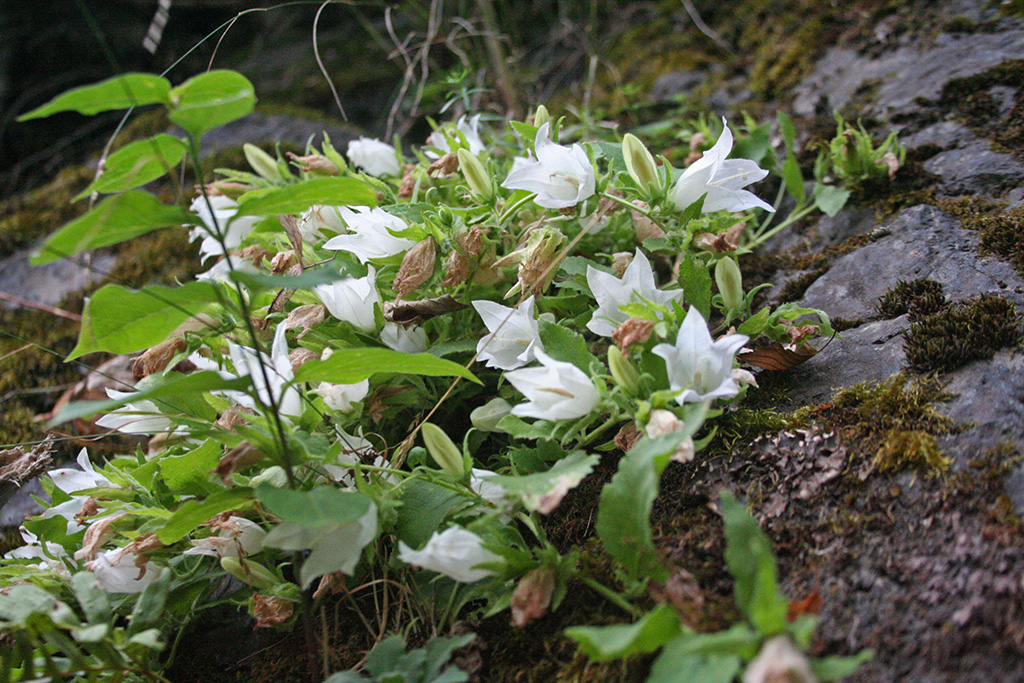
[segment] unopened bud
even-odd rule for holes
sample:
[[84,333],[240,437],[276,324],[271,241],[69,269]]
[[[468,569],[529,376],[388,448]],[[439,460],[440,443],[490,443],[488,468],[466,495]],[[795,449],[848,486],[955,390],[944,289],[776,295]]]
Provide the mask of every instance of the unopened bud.
[[512,406],[507,400],[497,397],[489,401],[485,404],[474,409],[470,415],[471,422],[476,429],[486,432],[493,432],[497,431],[497,425],[503,418],[510,414]]
[[[663,409],[656,409],[651,412],[644,430],[646,435],[650,438],[655,438],[671,434],[684,428],[684,424],[673,412]],[[692,461],[695,455],[695,445],[691,437],[686,437],[677,447],[670,459],[675,462],[683,463]]]
[[415,290],[432,276],[436,261],[436,242],[432,237],[428,237],[418,243],[405,254],[393,284],[393,288],[397,294],[398,298],[402,298]]
[[243,582],[257,589],[267,589],[281,582],[279,578],[267,568],[257,563],[237,557],[225,556],[220,559],[221,567],[229,574]]
[[257,174],[266,179],[274,182],[278,182],[282,180],[282,176],[277,166],[277,161],[266,152],[257,146],[250,143],[244,143],[243,148],[246,159],[250,166]]
[[549,607],[556,585],[556,579],[554,569],[545,566],[534,570],[521,579],[512,595],[510,603],[513,627],[521,628],[546,614]]
[[617,252],[612,255],[611,268],[614,270],[618,277],[622,278],[626,270],[627,270],[633,259],[633,253],[629,252]]
[[467,149],[461,147],[457,153],[460,167],[472,193],[481,201],[486,202],[491,198],[493,191],[491,180],[485,168],[478,158]]
[[273,465],[265,469],[251,479],[249,484],[253,489],[263,484],[267,484],[276,488],[282,488],[286,487],[288,483],[286,471],[281,466]]
[[533,118],[533,125],[539,128],[546,123],[551,122],[551,116],[546,108],[543,104],[538,106]]
[[441,428],[429,422],[421,424],[421,431],[424,443],[428,452],[436,463],[446,472],[455,478],[460,479],[465,473],[464,459],[460,450]]
[[817,679],[812,671],[807,657],[797,649],[788,636],[778,635],[764,642],[759,653],[749,664],[743,676],[743,683],[816,683]]
[[623,137],[622,151],[627,170],[633,179],[644,193],[649,195],[660,186],[660,176],[654,158],[644,144],[633,134],[628,133]]
[[294,251],[283,251],[276,254],[271,260],[271,272],[274,274],[280,274],[287,273],[287,271],[298,264]]
[[639,376],[636,370],[630,362],[623,354],[617,346],[610,346],[608,349],[608,360],[609,366],[612,376],[618,385],[622,387],[631,394],[635,394],[638,388]]
[[736,262],[731,258],[726,257],[719,260],[715,268],[715,279],[727,313],[734,313],[738,312],[743,302],[742,274]]
[[326,175],[338,175],[339,169],[333,162],[323,155],[317,154],[313,154],[305,156],[299,156],[288,151],[287,155],[298,167],[301,172],[311,172]]

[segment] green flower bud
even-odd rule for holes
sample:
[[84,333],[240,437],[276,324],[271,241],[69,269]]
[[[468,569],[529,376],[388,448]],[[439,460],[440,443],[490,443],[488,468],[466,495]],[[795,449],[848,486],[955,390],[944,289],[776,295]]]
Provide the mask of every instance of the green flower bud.
[[638,138],[631,134],[626,134],[623,139],[622,146],[623,157],[629,174],[645,193],[649,193],[660,186],[660,176],[654,159],[650,152]]
[[737,313],[743,302],[742,274],[736,262],[732,258],[726,257],[718,261],[715,268],[715,279],[727,313]]
[[490,177],[483,165],[476,156],[471,153],[468,149],[460,148],[457,153],[461,170],[473,194],[482,201],[488,201],[492,195],[492,186]]
[[639,377],[638,373],[630,361],[625,357],[617,346],[610,346],[608,350],[608,362],[611,373],[616,382],[630,393],[635,394],[638,388]]
[[473,425],[476,429],[486,432],[493,432],[497,431],[497,425],[505,416],[509,415],[512,407],[509,402],[497,396],[484,405],[478,407],[471,412],[470,418]]
[[250,143],[244,143],[243,148],[246,159],[250,166],[257,174],[266,179],[275,182],[281,181],[282,177],[277,165],[277,161],[267,153],[260,148]]
[[460,479],[465,473],[464,458],[460,450],[441,428],[426,421],[421,427],[422,437],[427,450],[435,462],[446,472],[455,478]]
[[220,559],[221,567],[229,574],[243,582],[257,589],[267,589],[281,582],[279,578],[271,571],[260,564],[237,557],[226,557]]
[[542,125],[551,121],[551,117],[548,111],[544,105],[539,105],[535,111],[533,125],[539,128]]
[[252,478],[249,485],[254,488],[262,484],[268,484],[276,488],[283,488],[287,486],[287,475],[284,469],[280,466],[275,465],[267,468]]

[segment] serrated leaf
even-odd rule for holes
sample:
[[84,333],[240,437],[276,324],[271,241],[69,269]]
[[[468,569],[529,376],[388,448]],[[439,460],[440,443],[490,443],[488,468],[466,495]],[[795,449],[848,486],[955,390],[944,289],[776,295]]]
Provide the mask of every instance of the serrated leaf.
[[97,248],[112,245],[166,227],[193,223],[196,217],[179,207],[164,205],[147,193],[136,190],[130,190],[124,193],[108,198],[84,215],[59,229],[30,258],[31,265],[41,265]]
[[593,661],[605,661],[622,658],[632,655],[652,652],[679,636],[681,629],[678,616],[670,606],[662,603],[632,624],[597,627],[582,626],[565,629],[565,635],[578,643],[581,650]]
[[105,111],[123,109],[157,103],[168,103],[171,86],[168,80],[153,74],[137,73],[130,73],[97,83],[77,88],[61,94],[45,104],[17,118],[19,122],[45,117],[59,112],[74,111],[86,115],[92,115]]
[[341,490],[332,486],[320,486],[308,491],[299,491],[288,489],[281,489],[268,485],[261,485],[256,491],[258,499],[269,511],[285,522],[308,528],[317,528],[351,524],[364,515],[369,508],[371,502],[369,498],[359,493]]
[[157,537],[164,545],[170,545],[182,539],[200,525],[219,513],[236,509],[250,502],[253,498],[253,490],[242,486],[218,491],[203,499],[189,499],[177,508],[161,529],[156,532]]
[[179,164],[186,151],[186,145],[180,140],[164,133],[153,137],[131,143],[110,155],[105,161],[103,174],[72,200],[77,201],[95,192],[104,193],[119,192],[138,187],[162,176]]
[[712,279],[708,268],[705,264],[688,253],[684,253],[679,265],[679,282],[684,292],[684,298],[687,304],[696,307],[706,320],[710,317],[712,293]]
[[743,614],[767,637],[785,630],[788,602],[779,589],[777,581],[777,568],[770,542],[746,508],[727,491],[723,491],[720,498],[720,507],[725,524],[726,546],[725,556],[729,570],[736,580],[735,593],[737,604]]
[[101,351],[124,354],[142,350],[164,341],[185,320],[199,313],[218,300],[216,288],[211,283],[194,281],[174,287],[156,285],[139,290],[131,290],[118,285],[107,285],[99,289],[86,302],[78,343],[66,360],[71,360],[86,354]]
[[400,506],[397,511],[396,536],[412,548],[421,548],[439,527],[450,510],[465,502],[465,497],[444,486],[417,479],[410,479],[401,489]]
[[425,353],[410,354],[383,348],[347,348],[336,351],[325,361],[312,360],[302,365],[295,373],[297,382],[327,382],[339,384],[353,384],[368,378],[377,373],[399,373],[430,376],[454,376],[464,378],[478,384],[483,384],[462,365]]
[[539,334],[546,353],[556,360],[571,363],[589,375],[591,363],[598,362],[595,356],[591,354],[582,335],[565,326],[554,323],[544,319],[539,319]]
[[237,216],[259,215],[300,214],[313,205],[344,206],[376,206],[376,192],[363,181],[353,178],[319,177],[288,186],[250,192],[240,197]]
[[253,111],[256,100],[253,86],[242,74],[228,70],[214,70],[195,76],[169,92],[170,104],[169,119],[197,137],[209,130],[243,117]]
[[203,490],[203,485],[210,480],[210,474],[216,467],[221,456],[222,446],[214,440],[207,440],[198,447],[189,452],[179,456],[164,455],[158,462],[162,480],[170,491],[178,493],[197,493]]
[[508,493],[519,497],[527,509],[547,514],[555,508],[567,492],[578,485],[593,469],[600,458],[597,454],[588,455],[582,450],[571,453],[557,462],[547,471],[524,475],[499,475],[487,479],[504,487]]

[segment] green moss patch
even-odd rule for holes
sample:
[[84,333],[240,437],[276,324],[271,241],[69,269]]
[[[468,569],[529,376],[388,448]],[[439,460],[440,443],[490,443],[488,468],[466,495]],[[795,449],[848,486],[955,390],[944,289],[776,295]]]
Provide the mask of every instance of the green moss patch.
[[932,280],[921,278],[908,281],[901,280],[892,288],[880,297],[876,305],[878,313],[884,318],[891,319],[907,313],[912,321],[939,311],[945,307],[946,301],[941,284]]
[[919,372],[946,371],[955,369],[972,361],[990,358],[998,349],[1015,344],[1019,337],[1019,320],[1014,304],[998,296],[982,295],[976,298],[950,305],[935,313],[923,317],[912,325],[905,335],[905,353],[908,364],[914,370]]

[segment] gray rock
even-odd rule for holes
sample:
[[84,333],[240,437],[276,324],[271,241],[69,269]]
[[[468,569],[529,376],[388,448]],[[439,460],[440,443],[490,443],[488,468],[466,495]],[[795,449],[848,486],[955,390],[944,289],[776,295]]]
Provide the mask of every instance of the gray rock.
[[954,121],[942,121],[926,127],[909,136],[900,139],[906,148],[914,149],[927,144],[932,144],[947,150],[953,148],[960,147],[977,139],[977,136],[961,123]]
[[942,284],[949,300],[962,300],[984,293],[999,294],[1013,301],[1020,309],[1024,308],[1024,284],[1011,265],[1001,260],[978,255],[978,233],[963,228],[958,221],[932,206],[922,205],[904,211],[884,226],[890,233],[848,255],[839,258],[828,271],[808,288],[803,299],[803,305],[824,310],[833,316],[854,320],[871,317],[877,299],[900,280],[929,278]]
[[0,527],[19,526],[28,516],[40,514],[43,510],[42,506],[34,500],[33,496],[38,497],[44,500],[49,500],[49,496],[44,492],[38,478],[34,478],[24,484],[0,509]]
[[[316,146],[320,147],[325,132],[329,135],[332,145],[340,152],[344,154],[348,142],[358,137],[356,129],[342,124],[330,125],[324,122],[284,115],[268,115],[254,112],[242,118],[219,127],[205,134],[202,139],[201,155],[206,155],[216,150],[241,146],[246,143],[258,144],[283,142],[303,147],[311,139]],[[184,135],[183,131],[176,128],[172,130],[172,135]]]
[[[28,263],[31,250],[22,250],[0,260],[0,292],[42,305],[55,306],[67,295],[101,281],[116,262],[116,256],[100,253],[59,260],[42,266],[33,266]],[[0,300],[0,306],[17,307],[16,303],[6,300]]]
[[924,162],[924,169],[942,177],[940,188],[947,195],[978,194],[992,194],[1006,187],[1019,185],[1024,177],[1024,166],[1010,155],[991,151],[988,141],[976,139],[963,146],[937,154]]

